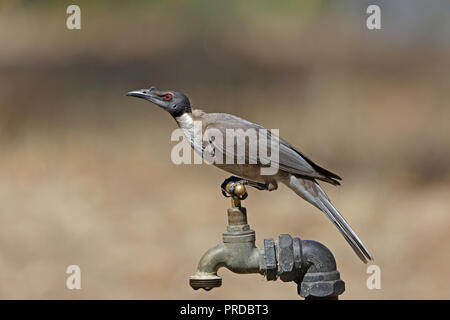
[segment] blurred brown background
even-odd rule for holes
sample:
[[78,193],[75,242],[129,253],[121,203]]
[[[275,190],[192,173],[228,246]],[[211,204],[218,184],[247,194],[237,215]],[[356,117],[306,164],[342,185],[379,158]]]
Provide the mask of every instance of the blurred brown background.
[[[331,223],[320,212],[283,186],[271,194],[251,190],[246,205],[251,226],[257,231],[257,242],[285,233],[320,241],[332,249],[348,289],[341,298],[356,299],[450,298],[450,213],[450,138],[448,124],[450,117],[450,26],[448,1],[394,1],[267,1],[75,1],[81,8],[81,30],[66,29],[66,8],[72,1],[49,1],[2,1],[0,14],[0,298],[51,299],[109,298],[162,299],[298,299],[295,286],[280,281],[267,283],[260,275],[237,275],[222,269],[223,287],[208,292],[192,290],[187,283],[204,251],[221,241],[229,201],[220,196],[219,185],[228,174],[208,165],[175,166],[170,159],[170,135],[176,124],[167,114],[149,103],[124,96],[127,91],[153,85],[185,92],[196,106],[208,111],[233,113],[270,128],[279,128],[283,137],[323,166],[344,177],[342,187],[325,186],[327,192],[375,257],[374,263],[381,267],[381,290],[366,289],[366,269]],[[366,6],[376,3],[382,8],[382,30],[372,32],[366,28]],[[81,266],[83,290],[66,290],[66,267],[72,263]]]

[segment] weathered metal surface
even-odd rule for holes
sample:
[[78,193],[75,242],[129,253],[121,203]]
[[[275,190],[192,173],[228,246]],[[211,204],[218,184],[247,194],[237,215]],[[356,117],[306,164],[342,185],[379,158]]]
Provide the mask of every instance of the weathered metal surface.
[[239,185],[229,188],[232,183],[229,183],[226,188],[233,200],[232,207],[228,209],[228,222],[227,231],[223,233],[223,243],[217,245],[207,251],[201,259],[198,265],[196,274],[190,277],[190,284],[192,288],[209,290],[222,285],[222,278],[216,274],[220,267],[225,267],[233,272],[241,274],[252,273],[259,273],[264,275],[267,280],[276,280],[279,276],[282,281],[295,281],[298,285],[298,294],[307,299],[335,299],[345,291],[345,283],[340,279],[340,275],[336,268],[336,262],[330,250],[319,242],[294,238],[287,234],[281,234],[276,242],[272,239],[265,239],[262,248],[255,247],[255,231],[251,229],[247,222],[247,210],[240,205],[240,201],[231,194],[237,190],[241,196],[246,193],[244,185],[241,189]]

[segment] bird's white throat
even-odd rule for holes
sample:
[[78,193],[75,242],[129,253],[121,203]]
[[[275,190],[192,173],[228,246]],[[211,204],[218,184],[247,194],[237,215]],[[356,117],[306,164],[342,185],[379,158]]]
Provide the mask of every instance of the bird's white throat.
[[201,154],[203,149],[202,134],[202,124],[200,120],[195,121],[191,113],[185,113],[180,116],[175,118],[178,124],[184,135],[194,149]]
[[194,126],[194,121],[191,113],[187,113],[187,112],[180,116],[175,118],[178,124],[181,129],[192,129]]

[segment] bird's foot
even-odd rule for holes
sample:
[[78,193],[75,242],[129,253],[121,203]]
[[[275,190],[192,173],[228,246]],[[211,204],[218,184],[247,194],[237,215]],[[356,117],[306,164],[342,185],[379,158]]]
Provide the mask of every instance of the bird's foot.
[[[238,196],[234,194],[234,189],[235,185],[239,184],[246,185],[253,187],[259,190],[268,190],[268,189],[267,185],[260,183],[240,178],[235,176],[232,176],[228,178],[224,180],[225,181],[221,184],[221,188],[222,194],[226,197],[230,197],[230,195],[232,195],[240,200],[241,200],[245,199],[248,195],[246,192],[243,196]],[[232,183],[228,190],[228,192],[226,188],[229,183]]]
[[226,188],[229,183],[233,183],[234,184],[230,187],[233,187],[234,190],[234,186],[237,182],[238,183],[244,184],[244,179],[234,176],[230,176],[229,178],[225,179],[221,185],[221,191],[224,197],[230,197],[230,194],[232,194],[232,190],[230,190],[230,193],[228,192]]

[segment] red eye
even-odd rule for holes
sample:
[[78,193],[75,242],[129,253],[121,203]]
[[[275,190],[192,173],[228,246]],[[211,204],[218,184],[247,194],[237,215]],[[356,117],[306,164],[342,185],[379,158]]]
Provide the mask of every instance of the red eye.
[[164,94],[164,98],[166,101],[170,101],[172,99],[172,95],[170,94],[166,94],[165,96]]

